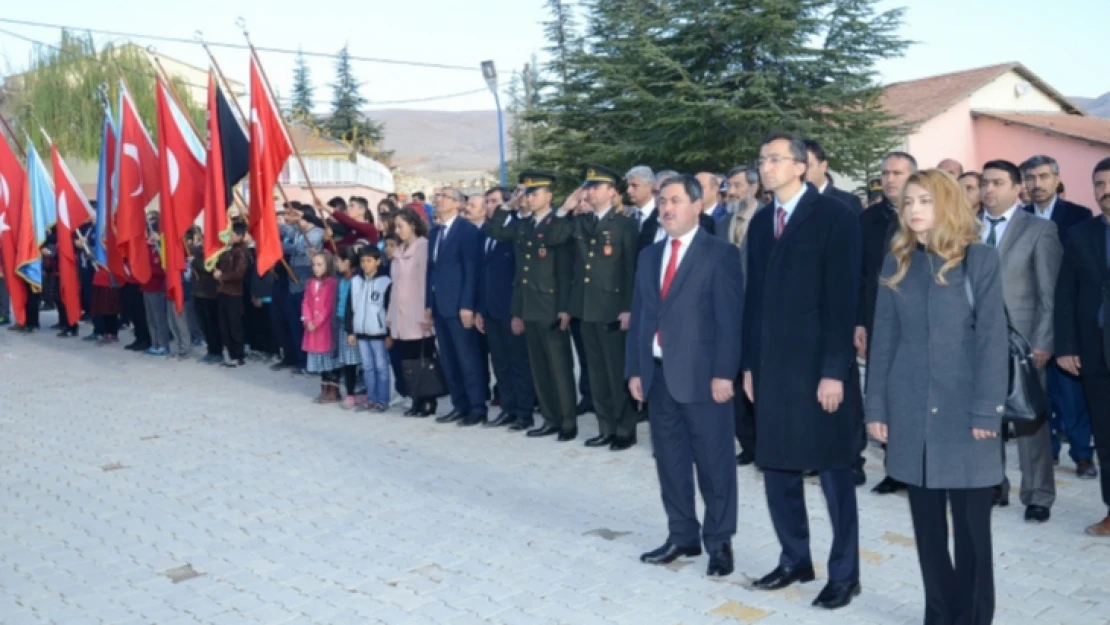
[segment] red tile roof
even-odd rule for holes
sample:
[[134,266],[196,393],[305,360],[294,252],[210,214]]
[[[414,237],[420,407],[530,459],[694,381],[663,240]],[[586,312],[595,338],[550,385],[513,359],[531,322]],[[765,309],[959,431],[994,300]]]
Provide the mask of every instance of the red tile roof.
[[1016,71],[1025,79],[1057,101],[1070,113],[1080,113],[1079,109],[1020,63],[1012,62],[892,84],[886,87],[882,99],[884,109],[905,124],[916,126],[942,113],[962,100],[969,97],[978,89],[1008,72]]
[[973,116],[994,119],[1005,124],[1011,124],[1043,132],[1052,135],[1087,141],[1110,147],[1110,119],[1099,118],[1081,115],[983,112],[973,112]]

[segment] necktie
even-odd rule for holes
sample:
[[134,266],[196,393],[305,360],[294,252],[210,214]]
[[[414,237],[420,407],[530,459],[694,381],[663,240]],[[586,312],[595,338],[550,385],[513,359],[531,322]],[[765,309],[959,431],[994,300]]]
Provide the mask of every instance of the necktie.
[[[670,288],[677,270],[679,252],[682,244],[679,239],[671,239],[671,254],[666,267],[660,292],[662,301],[666,299]],[[661,331],[657,331],[656,336],[656,340],[662,347]]]
[[994,218],[987,217],[987,221],[990,223],[990,227],[986,243],[993,247],[997,247],[997,226],[1005,221],[1005,217]]
[[433,260],[438,260],[438,252],[440,245],[446,234],[446,227],[441,228],[437,237],[434,249]]
[[775,236],[776,240],[780,238],[786,226],[786,211],[783,207],[778,207],[776,213]]

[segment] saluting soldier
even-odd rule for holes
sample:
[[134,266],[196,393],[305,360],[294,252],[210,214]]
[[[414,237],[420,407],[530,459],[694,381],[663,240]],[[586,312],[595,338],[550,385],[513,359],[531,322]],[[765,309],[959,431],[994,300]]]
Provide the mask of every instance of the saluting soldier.
[[568,199],[567,205],[577,205],[583,195],[592,211],[574,216],[575,263],[574,280],[571,290],[571,315],[580,320],[595,409],[599,425],[599,435],[586,441],[588,447],[608,446],[615,451],[625,450],[635,444],[638,419],[624,377],[625,343],[629,322],[638,250],[639,227],[637,221],[615,210],[619,197],[619,173],[603,166],[587,166],[585,173],[585,184]]
[[[558,441],[569,441],[578,437],[572,355],[568,328],[570,321],[570,292],[573,267],[570,242],[573,226],[569,220],[555,215],[551,208],[554,174],[538,171],[525,171],[519,178],[520,187],[508,206],[499,207],[489,222],[488,235],[494,239],[514,242],[517,267],[513,290],[511,327],[514,334],[525,334],[531,368],[544,424],[527,432],[528,437],[542,437],[558,434]],[[506,217],[523,202],[531,217],[507,221]]]

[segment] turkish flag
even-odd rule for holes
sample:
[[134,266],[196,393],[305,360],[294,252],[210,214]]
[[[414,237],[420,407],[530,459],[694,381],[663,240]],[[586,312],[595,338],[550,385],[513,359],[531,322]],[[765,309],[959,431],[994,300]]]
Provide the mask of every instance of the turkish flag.
[[57,214],[56,234],[57,242],[59,279],[62,299],[62,304],[65,308],[67,320],[73,325],[82,317],[80,294],[80,284],[77,267],[77,258],[74,241],[74,234],[79,226],[85,223],[93,213],[88,200],[61,157],[56,146],[51,144]]
[[256,245],[258,275],[265,275],[283,256],[279,230],[274,206],[273,189],[284,166],[294,149],[279,110],[271,97],[256,56],[252,53],[250,72],[250,164],[249,231]]
[[[17,278],[17,234],[20,230],[22,217],[26,178],[26,174],[7,141],[0,138],[0,263],[0,267],[5,278],[16,323],[21,325],[25,323],[27,292],[27,284],[21,279]],[[0,316],[6,315],[7,311],[0,310]]]
[[204,204],[205,180],[206,174],[203,153],[198,139],[164,82],[159,77],[157,91],[158,150],[160,154],[161,216],[160,220],[167,298],[173,301],[179,315],[184,311],[183,277],[186,253],[184,242],[185,233],[199,214]]
[[130,269],[132,277],[140,284],[144,284],[150,280],[152,272],[148,244],[148,229],[145,211],[150,202],[158,195],[160,187],[158,153],[125,86],[121,84],[120,123],[117,165],[118,179],[116,215],[116,242]]

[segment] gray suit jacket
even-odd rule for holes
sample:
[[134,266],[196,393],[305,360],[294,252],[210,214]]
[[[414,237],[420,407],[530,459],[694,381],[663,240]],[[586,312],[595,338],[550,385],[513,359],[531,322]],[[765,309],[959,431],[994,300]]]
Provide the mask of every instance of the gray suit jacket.
[[1022,210],[1017,210],[1006,228],[998,249],[1000,255],[1004,298],[1013,327],[1027,339],[1033,349],[1054,353],[1053,314],[1056,282],[1062,258],[1062,251],[1057,228],[1053,222],[1040,219]]

